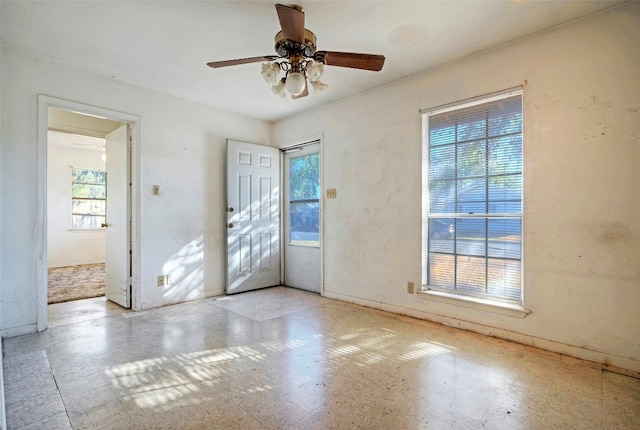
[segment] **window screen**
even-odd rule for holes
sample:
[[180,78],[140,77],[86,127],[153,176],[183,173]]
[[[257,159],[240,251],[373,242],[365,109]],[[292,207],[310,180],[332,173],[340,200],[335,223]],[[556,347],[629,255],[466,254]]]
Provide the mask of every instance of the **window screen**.
[[459,294],[498,299],[522,303],[522,267],[521,260],[522,238],[522,129],[523,123],[521,90],[423,113],[423,288]]

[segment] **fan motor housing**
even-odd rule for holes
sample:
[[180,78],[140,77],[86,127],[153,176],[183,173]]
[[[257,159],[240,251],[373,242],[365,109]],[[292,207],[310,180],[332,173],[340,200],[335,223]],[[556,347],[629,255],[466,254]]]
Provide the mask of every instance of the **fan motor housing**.
[[305,40],[303,44],[297,43],[285,38],[282,31],[278,32],[275,37],[275,50],[278,55],[282,57],[289,57],[292,55],[301,54],[305,57],[311,57],[315,54],[317,38],[314,33],[305,28],[304,35]]

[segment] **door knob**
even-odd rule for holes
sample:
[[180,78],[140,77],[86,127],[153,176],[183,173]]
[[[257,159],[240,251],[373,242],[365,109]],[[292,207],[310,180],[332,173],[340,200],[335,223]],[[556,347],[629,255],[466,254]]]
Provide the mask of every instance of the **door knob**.
[[228,228],[233,228],[234,226],[234,224],[232,223],[228,223]]
[[230,213],[234,211],[234,208],[232,207],[228,207],[227,209],[227,213],[228,212]]
[[102,223],[101,226],[103,228],[107,228],[109,225],[106,223]]

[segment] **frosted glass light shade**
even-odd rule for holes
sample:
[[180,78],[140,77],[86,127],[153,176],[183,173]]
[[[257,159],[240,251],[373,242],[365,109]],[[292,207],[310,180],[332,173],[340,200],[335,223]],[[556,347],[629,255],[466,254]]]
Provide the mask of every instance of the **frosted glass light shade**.
[[322,75],[324,70],[324,66],[323,63],[317,62],[312,62],[307,68],[307,73],[310,81],[313,82],[317,81]]
[[272,86],[272,90],[274,94],[284,98],[286,94],[285,89],[285,85],[284,78],[277,83],[277,85]]
[[289,93],[293,95],[297,95],[301,94],[304,90],[306,86],[305,78],[302,74],[297,72],[293,72],[288,75],[286,79],[286,88]]
[[280,69],[277,63],[262,63],[261,75],[267,83],[274,85],[278,83],[278,74]]
[[312,81],[311,84],[314,90],[314,93],[321,92],[327,89],[328,87],[329,86],[323,83],[319,80],[314,80],[316,81]]

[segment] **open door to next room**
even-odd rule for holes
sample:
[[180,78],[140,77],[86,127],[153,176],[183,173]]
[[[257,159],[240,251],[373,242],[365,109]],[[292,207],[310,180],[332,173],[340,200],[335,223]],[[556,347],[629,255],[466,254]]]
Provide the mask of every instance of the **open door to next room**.
[[47,303],[52,304],[104,296],[124,307],[130,307],[130,203],[130,183],[129,125],[121,122],[50,107],[47,111],[47,173],[46,177],[47,199]]

